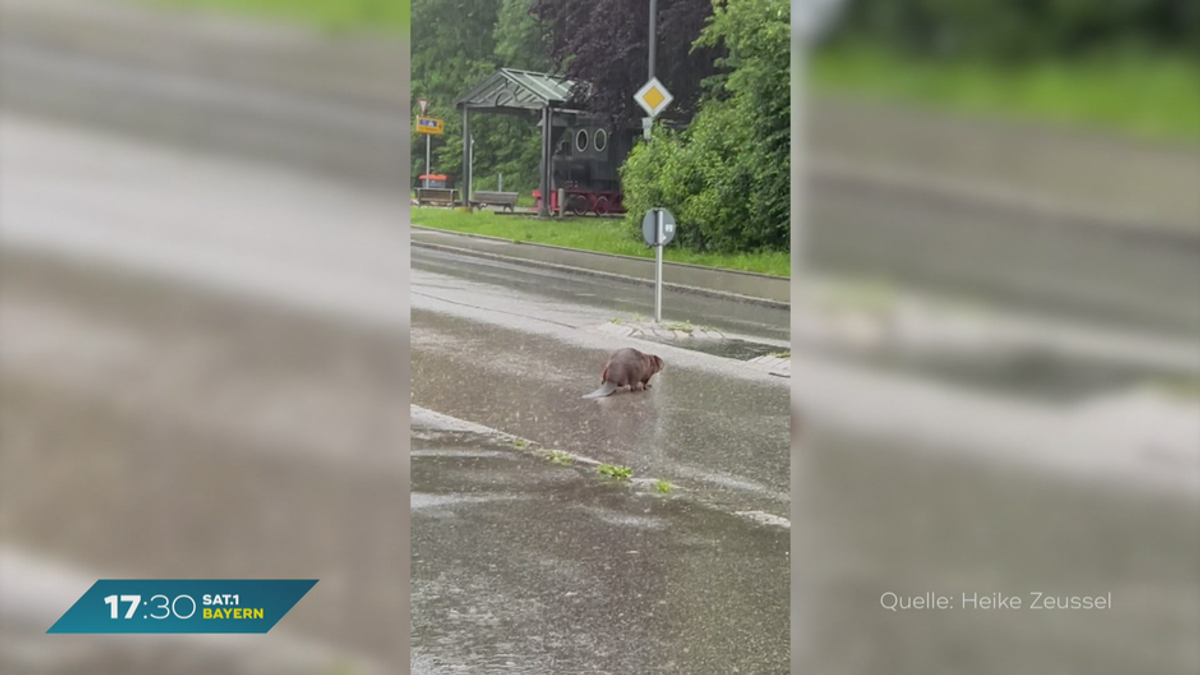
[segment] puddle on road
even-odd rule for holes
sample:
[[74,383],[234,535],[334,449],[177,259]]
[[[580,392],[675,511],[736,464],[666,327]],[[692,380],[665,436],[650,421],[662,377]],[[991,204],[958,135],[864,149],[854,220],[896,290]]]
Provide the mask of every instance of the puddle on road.
[[715,356],[737,360],[746,361],[765,356],[786,352],[789,348],[776,345],[765,344],[736,338],[708,339],[656,337],[649,335],[638,335],[639,339]]

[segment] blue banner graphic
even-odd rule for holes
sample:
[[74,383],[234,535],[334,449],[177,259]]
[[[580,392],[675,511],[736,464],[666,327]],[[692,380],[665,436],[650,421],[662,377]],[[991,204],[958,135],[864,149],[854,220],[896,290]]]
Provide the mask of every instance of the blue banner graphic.
[[317,580],[290,580],[99,580],[46,632],[64,634],[124,634],[267,633],[316,584]]

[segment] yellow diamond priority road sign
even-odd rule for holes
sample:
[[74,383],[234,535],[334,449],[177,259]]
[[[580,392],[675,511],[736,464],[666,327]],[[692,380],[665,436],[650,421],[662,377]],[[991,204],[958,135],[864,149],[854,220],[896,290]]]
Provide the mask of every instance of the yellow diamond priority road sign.
[[635,95],[635,99],[651,118],[657,117],[672,101],[673,97],[657,78],[651,78]]

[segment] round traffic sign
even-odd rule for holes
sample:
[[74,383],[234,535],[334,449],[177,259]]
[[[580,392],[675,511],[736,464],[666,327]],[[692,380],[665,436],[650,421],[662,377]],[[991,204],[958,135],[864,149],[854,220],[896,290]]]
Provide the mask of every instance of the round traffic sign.
[[[676,222],[673,216],[668,210],[660,208],[654,208],[647,211],[643,219],[642,228],[645,242],[650,246],[660,245],[664,246],[670,243],[675,236]],[[658,214],[661,214],[662,226],[662,241],[656,241],[656,231]]]

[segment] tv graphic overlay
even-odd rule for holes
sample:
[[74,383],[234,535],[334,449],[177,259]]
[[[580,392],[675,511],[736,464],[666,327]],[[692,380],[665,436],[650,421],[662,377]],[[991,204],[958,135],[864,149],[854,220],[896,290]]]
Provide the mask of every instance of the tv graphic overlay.
[[230,633],[247,634],[266,633],[302,599],[319,580],[98,580],[46,633],[73,634],[165,634]]

